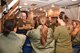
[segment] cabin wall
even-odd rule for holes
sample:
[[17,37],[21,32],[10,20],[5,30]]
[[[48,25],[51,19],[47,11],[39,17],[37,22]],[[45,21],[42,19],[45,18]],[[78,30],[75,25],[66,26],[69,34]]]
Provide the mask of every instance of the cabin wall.
[[79,20],[80,18],[80,7],[74,7],[67,9],[61,8],[60,11],[64,11],[68,17],[72,19],[73,20]]

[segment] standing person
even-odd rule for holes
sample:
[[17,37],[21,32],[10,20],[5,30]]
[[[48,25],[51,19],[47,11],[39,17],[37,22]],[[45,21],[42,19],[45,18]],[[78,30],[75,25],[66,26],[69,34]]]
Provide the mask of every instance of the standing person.
[[[18,28],[17,33],[26,35],[27,31],[30,29],[31,29],[32,26],[30,21],[27,20],[28,16],[28,13],[26,11],[22,11],[21,14],[21,19],[19,20],[17,26],[18,24]],[[25,52],[31,53],[32,49],[29,38],[27,36],[25,43],[23,47],[23,53],[27,53]]]
[[21,34],[17,34],[16,31],[16,24],[11,20],[6,20],[4,23],[3,27],[4,27],[3,31],[0,35],[0,53],[22,53],[22,47],[25,41],[26,38],[27,37]]
[[53,19],[55,18],[51,17],[48,17],[49,25],[50,29],[51,27],[53,31],[54,30],[54,26]]
[[71,36],[70,37],[69,32],[64,21],[62,19],[58,18],[58,22],[60,25],[56,27],[55,31],[54,32],[55,44],[56,48],[55,46],[55,53],[72,53],[72,49]]
[[27,22],[28,14],[26,11],[21,11],[21,15],[19,16],[21,16],[18,22],[17,23],[18,28],[17,33],[25,34],[26,36],[27,29],[28,31],[31,27],[31,24],[28,20]]
[[57,17],[48,17],[48,23],[49,27],[53,30],[54,33],[55,28],[57,25]]
[[76,20],[74,20],[72,24],[73,24],[73,31],[71,33],[73,46],[73,53],[80,53],[80,21]]
[[54,53],[54,49],[55,45],[54,47],[55,41],[54,40],[53,33],[52,29],[47,27],[46,24],[47,22],[45,17],[40,17],[40,24],[42,25],[40,25],[35,29],[28,31],[27,35],[29,35],[29,36],[33,50],[32,53]]

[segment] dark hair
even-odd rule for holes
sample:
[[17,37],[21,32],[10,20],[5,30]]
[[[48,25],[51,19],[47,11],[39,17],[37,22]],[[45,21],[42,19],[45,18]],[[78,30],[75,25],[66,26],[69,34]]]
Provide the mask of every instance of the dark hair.
[[65,12],[61,11],[60,14],[65,14]]
[[8,34],[12,31],[13,31],[16,26],[16,23],[12,20],[7,20],[4,22],[3,29],[3,34],[4,36],[8,36]]
[[25,13],[26,15],[27,18],[28,16],[28,12],[26,11],[21,11],[21,13]]
[[63,14],[64,16],[65,12],[60,12],[59,18],[62,19],[63,19]]
[[59,18],[63,20],[64,22],[68,22],[68,18],[69,19],[67,15],[65,15],[65,12],[61,11],[63,12],[60,12]]

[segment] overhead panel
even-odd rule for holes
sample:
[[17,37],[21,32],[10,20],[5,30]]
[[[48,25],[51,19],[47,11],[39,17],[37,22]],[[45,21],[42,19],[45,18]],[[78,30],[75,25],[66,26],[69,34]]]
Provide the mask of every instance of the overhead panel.
[[[20,6],[21,6],[28,9],[29,8],[35,8],[33,9],[38,8],[39,8],[50,4],[57,1],[58,0],[23,0],[25,1],[21,0],[20,1]],[[26,3],[26,5],[23,4]]]

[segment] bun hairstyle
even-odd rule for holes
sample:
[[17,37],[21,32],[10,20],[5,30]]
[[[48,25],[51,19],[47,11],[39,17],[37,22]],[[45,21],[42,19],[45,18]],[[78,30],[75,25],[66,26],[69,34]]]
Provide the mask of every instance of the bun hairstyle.
[[4,36],[8,36],[11,31],[13,31],[16,26],[16,23],[12,20],[7,20],[4,22],[3,29],[3,34]]
[[46,20],[47,22],[46,17],[41,17],[40,20],[41,26],[40,30],[41,36],[41,40],[40,40],[42,45],[44,46],[46,44],[47,40],[48,27],[46,25]]
[[59,18],[63,20],[64,22],[68,22],[69,17],[68,19],[67,15],[65,15],[65,12],[61,11],[63,12],[60,12]]

